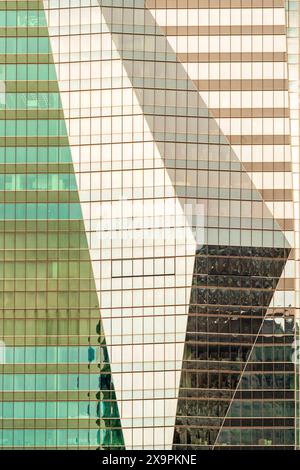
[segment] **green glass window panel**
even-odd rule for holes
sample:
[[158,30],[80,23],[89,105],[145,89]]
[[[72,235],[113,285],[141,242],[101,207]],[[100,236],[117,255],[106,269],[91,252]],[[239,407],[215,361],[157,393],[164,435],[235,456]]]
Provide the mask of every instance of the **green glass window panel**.
[[9,37],[5,38],[1,37],[0,40],[0,54],[23,54],[46,53],[50,53],[50,48],[49,39],[46,37]]
[[41,119],[39,120],[0,120],[0,136],[28,136],[26,137],[35,136],[62,136],[67,135],[66,127],[64,120],[51,120]]
[[69,163],[72,161],[69,147],[5,147],[1,149],[0,156],[0,164],[3,163]]
[[[61,102],[59,94],[54,92],[50,93],[43,92],[43,93],[34,92],[30,93],[11,93],[9,92],[5,94],[5,103],[0,103],[0,108],[13,109],[56,109],[61,108]],[[52,68],[51,75],[53,72]]]
[[[0,66],[1,79],[9,82],[1,103],[1,115],[8,109],[7,120],[0,120],[0,136],[24,138],[17,141],[22,147],[1,147],[0,162],[4,171],[0,172],[0,190],[7,193],[7,203],[0,205],[0,219],[5,220],[0,233],[0,239],[5,243],[6,255],[4,262],[0,262],[0,274],[2,286],[7,286],[0,291],[0,308],[6,309],[8,317],[2,322],[4,334],[18,337],[19,342],[28,338],[37,345],[6,348],[6,366],[10,369],[1,376],[0,387],[8,392],[45,392],[82,391],[90,393],[92,402],[13,401],[15,395],[11,393],[12,401],[0,403],[0,414],[17,419],[49,419],[94,418],[93,427],[100,417],[110,417],[116,420],[109,425],[118,429],[101,432],[97,429],[72,430],[66,421],[66,429],[59,430],[27,429],[24,422],[25,429],[0,430],[0,446],[50,447],[55,445],[117,446],[122,448],[124,444],[114,390],[110,374],[109,359],[103,336],[95,337],[99,312],[99,306],[89,256],[88,246],[79,203],[11,203],[12,191],[65,191],[73,191],[71,198],[76,190],[76,179],[71,165],[48,168],[47,164],[71,164],[72,159],[69,147],[26,146],[26,137],[68,137],[64,119],[54,119],[50,116],[63,116],[59,93],[35,92],[11,92],[15,90],[26,90],[26,81],[32,81],[36,90],[42,80],[42,91],[50,79],[51,90],[56,82],[55,68],[50,57],[49,63],[40,63],[37,55],[37,63],[23,64],[6,63]],[[0,37],[0,54],[12,61],[8,54],[51,54],[49,37],[32,37],[29,31],[27,38],[25,28],[47,25],[44,12],[14,11],[0,11],[0,25],[11,27],[18,26],[23,28],[19,37]],[[61,339],[68,340],[73,344],[80,340],[86,342],[90,334],[93,341],[101,341],[102,346],[61,346]],[[86,374],[62,373],[68,365],[80,364],[80,370],[86,366]],[[60,366],[61,373],[54,373],[47,368],[47,364]],[[39,346],[47,336],[53,346]],[[44,166],[34,169],[22,165],[36,163]],[[88,368],[89,364],[100,365],[96,373]],[[14,110],[30,110],[27,121],[22,113]],[[57,110],[44,119],[45,113],[38,110]],[[25,364],[25,373],[19,373],[20,364]],[[67,248],[67,251],[52,253],[57,248]]]
[[32,203],[23,204],[19,203],[13,204],[0,204],[0,220],[27,219],[25,220],[52,219],[63,219],[68,220],[77,219],[81,219],[82,216],[80,204],[74,203],[62,203],[58,204],[54,203],[44,203],[36,204]]
[[14,429],[16,430],[0,430],[0,442],[3,446],[7,446],[44,447],[74,445],[74,446],[81,445],[91,445],[95,446],[100,444],[105,441],[108,442],[113,439],[108,431],[104,430],[100,433],[95,429],[88,430],[82,429],[78,430],[74,429],[45,430],[41,429],[37,430],[29,429],[20,430]]
[[11,27],[15,26],[26,27],[47,26],[45,15],[44,11],[24,10],[18,10],[20,11],[12,10],[0,10],[0,26],[4,27],[8,26]]
[[14,174],[10,174],[0,175],[0,191],[7,190],[5,191],[28,190],[76,190],[77,188],[75,174],[49,174],[20,174],[18,175]]
[[55,66],[52,64],[9,64],[5,65],[0,65],[0,80],[12,81],[21,80],[55,80],[56,78]]
[[99,389],[99,382],[104,385],[104,389],[110,390],[111,383],[108,375],[98,376],[94,374],[35,374],[34,376],[31,374],[2,374],[0,377],[0,386],[2,391],[42,391],[46,390],[50,391],[61,390],[59,391],[70,390],[95,390]]

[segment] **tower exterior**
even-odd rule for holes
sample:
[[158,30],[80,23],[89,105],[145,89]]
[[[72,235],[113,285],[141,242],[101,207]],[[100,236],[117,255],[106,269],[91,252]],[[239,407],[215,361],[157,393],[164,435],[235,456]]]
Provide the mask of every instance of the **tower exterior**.
[[299,4],[278,0],[68,0],[0,2],[0,315],[0,448],[209,450],[220,449],[292,449],[298,446],[298,401],[299,229]]

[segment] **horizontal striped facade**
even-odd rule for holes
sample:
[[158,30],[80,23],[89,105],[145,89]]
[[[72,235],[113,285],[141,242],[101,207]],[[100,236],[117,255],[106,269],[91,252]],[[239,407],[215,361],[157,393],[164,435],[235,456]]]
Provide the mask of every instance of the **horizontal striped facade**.
[[[274,1],[178,0],[147,0],[147,5],[192,80],[239,158],[276,219],[278,220],[288,239],[293,240],[294,234],[294,223],[292,217],[294,200],[290,146],[290,125],[289,88],[287,60],[286,21],[285,5],[282,0]],[[291,274],[284,274],[276,290],[283,290],[290,293],[285,297],[288,304],[293,297],[294,284],[292,277],[294,262],[290,254]]]

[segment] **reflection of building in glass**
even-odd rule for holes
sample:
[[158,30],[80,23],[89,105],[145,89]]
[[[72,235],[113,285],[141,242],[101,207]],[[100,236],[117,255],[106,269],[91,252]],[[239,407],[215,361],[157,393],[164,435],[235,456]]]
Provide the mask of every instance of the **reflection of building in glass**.
[[[291,64],[295,46],[288,40],[297,26],[292,12],[288,30],[284,1],[256,2],[157,0],[67,2],[66,1],[6,2],[0,13],[2,59],[1,63],[0,110],[0,232],[2,251],[0,303],[1,335],[6,345],[6,362],[1,367],[0,443],[3,448],[197,449],[240,448],[295,448],[295,365],[292,360],[298,300],[297,294],[299,233],[297,214],[298,190],[298,116],[292,104],[295,71]],[[201,218],[193,212],[195,207],[201,207]]]

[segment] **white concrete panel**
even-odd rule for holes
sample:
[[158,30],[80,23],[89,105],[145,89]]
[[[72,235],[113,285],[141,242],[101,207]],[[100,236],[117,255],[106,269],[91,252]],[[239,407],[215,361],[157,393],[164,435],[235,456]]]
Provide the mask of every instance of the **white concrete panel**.
[[287,66],[285,62],[221,62],[223,63],[215,62],[205,62],[197,63],[191,62],[193,63],[183,63],[184,67],[191,79],[196,80],[240,80],[283,79],[287,79]]
[[288,108],[289,100],[288,91],[264,91],[254,90],[252,91],[202,91],[201,96],[209,108],[281,108]]
[[216,120],[220,126],[226,136],[235,135],[287,135],[289,132],[289,118],[221,118]]
[[225,26],[235,25],[239,26],[244,25],[285,25],[285,12],[284,8],[234,8],[210,9],[201,8],[197,9],[155,9],[151,9],[150,11],[160,26],[216,26],[220,25]]
[[168,40],[171,46],[176,53],[207,53],[208,51],[211,53],[236,53],[240,52],[247,53],[251,52],[254,53],[263,51],[264,52],[286,52],[286,35],[280,35],[275,36],[271,35],[249,35],[235,36],[235,40],[233,42],[231,36],[210,36],[168,36]]

